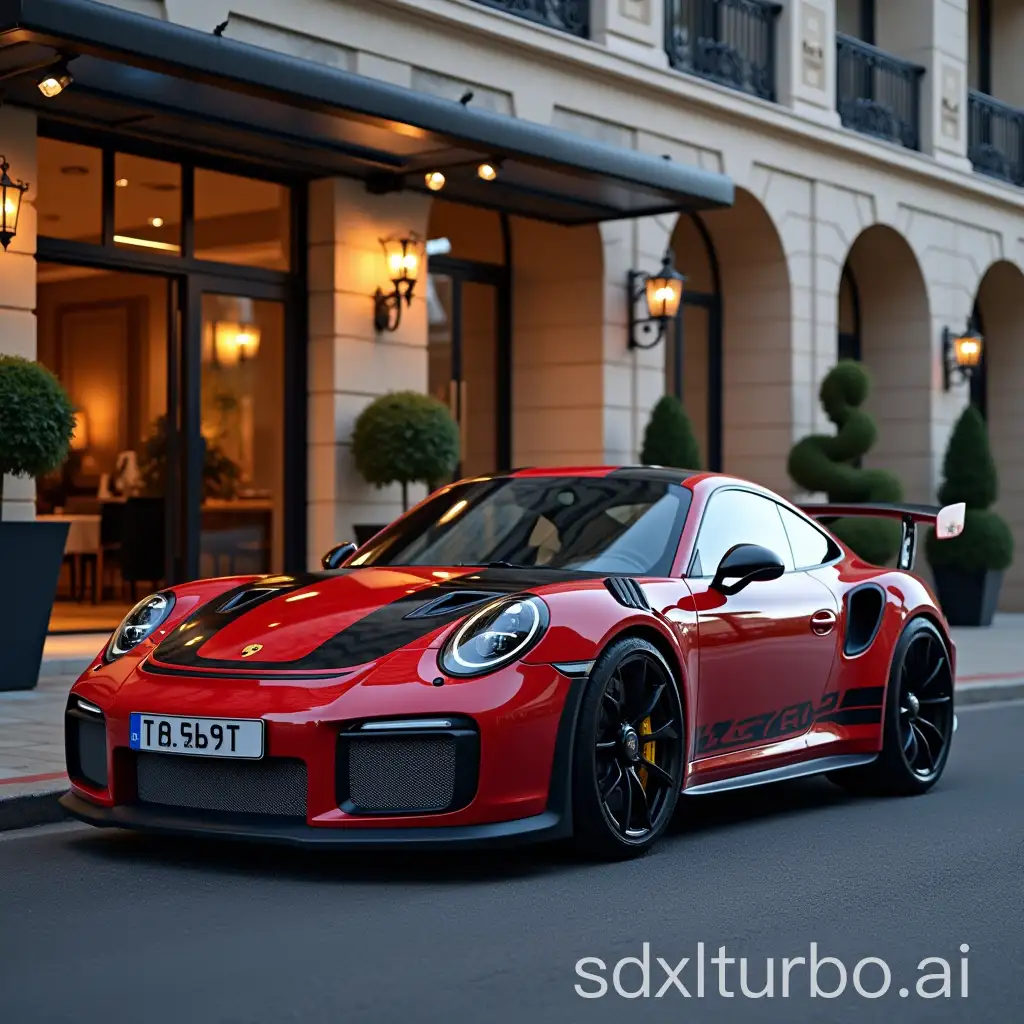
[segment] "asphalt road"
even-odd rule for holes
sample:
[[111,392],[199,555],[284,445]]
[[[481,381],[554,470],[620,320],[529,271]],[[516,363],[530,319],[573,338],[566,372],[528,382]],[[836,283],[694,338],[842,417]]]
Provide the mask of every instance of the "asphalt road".
[[[965,709],[944,781],[924,799],[854,800],[818,780],[717,797],[690,798],[672,836],[642,861],[613,865],[580,864],[558,849],[505,855],[348,857],[187,842],[167,842],[67,825],[0,836],[0,1020],[14,1024],[165,1023],[218,1024],[487,1022],[694,1021],[707,1022],[1024,1021],[1024,703]],[[837,998],[812,997],[809,967],[793,965],[788,998],[782,995],[782,957],[809,959],[812,941],[819,957],[838,956],[847,970],[846,990]],[[650,996],[627,999],[615,992],[614,963],[641,954],[649,942]],[[883,958],[892,976],[886,995],[863,999],[853,988],[854,967],[865,957]],[[916,965],[926,957],[942,957],[950,964],[950,998],[924,999],[917,994],[918,975],[939,973],[942,964]],[[601,982],[576,975],[576,962],[587,956],[603,960],[607,995],[585,1000],[573,990],[598,991]],[[775,993],[754,1001],[740,992],[740,957],[747,957],[747,989],[764,989],[771,956]],[[704,996],[697,995],[698,942],[708,962],[722,944],[737,964],[705,964]],[[866,964],[857,976],[864,991],[875,992],[885,981],[881,965]],[[639,990],[643,972],[635,963],[619,972],[620,989]],[[838,967],[823,965],[817,981],[828,992],[839,983]],[[673,984],[658,958],[675,968],[689,999]],[[963,958],[967,960],[967,997],[962,996]],[[721,970],[732,999],[719,994]],[[942,979],[923,982],[926,992],[940,988]]]

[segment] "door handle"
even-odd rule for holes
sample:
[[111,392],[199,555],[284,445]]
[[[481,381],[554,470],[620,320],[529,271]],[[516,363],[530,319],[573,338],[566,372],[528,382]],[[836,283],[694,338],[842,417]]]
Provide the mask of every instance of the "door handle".
[[810,622],[811,630],[818,635],[826,635],[832,631],[837,621],[837,617],[836,613],[830,610],[820,610],[812,615]]

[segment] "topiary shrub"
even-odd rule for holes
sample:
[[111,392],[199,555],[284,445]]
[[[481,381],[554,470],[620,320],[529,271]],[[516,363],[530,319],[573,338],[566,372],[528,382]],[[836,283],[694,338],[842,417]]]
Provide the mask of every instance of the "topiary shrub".
[[942,505],[964,502],[967,507],[963,532],[958,537],[938,541],[933,533],[927,538],[926,549],[929,561],[933,567],[952,567],[968,572],[1002,571],[1009,567],[1013,559],[1014,541],[1008,524],[996,513],[988,509],[998,498],[998,473],[990,447],[985,420],[976,407],[969,405],[955,425],[950,437],[943,465],[943,482],[937,494]]
[[[798,442],[791,450],[788,462],[788,474],[802,489],[826,493],[830,502],[852,503],[899,502],[902,498],[902,486],[895,476],[885,470],[860,468],[858,462],[873,446],[877,438],[877,427],[872,417],[860,408],[870,392],[871,379],[863,364],[852,360],[842,360],[824,377],[819,394],[822,407],[838,432],[834,435],[811,435]],[[887,564],[899,550],[900,526],[894,521],[866,518],[836,519],[829,528],[865,561],[879,565]]]
[[426,483],[432,489],[453,472],[459,461],[459,431],[446,406],[433,397],[412,391],[402,391],[381,396],[369,404],[357,418],[352,435],[352,449],[356,467],[368,483],[381,487],[398,482],[402,488],[403,511],[408,508],[408,484],[416,482]]
[[74,408],[68,396],[55,376],[41,364],[16,356],[0,355],[0,504],[3,499],[3,481],[5,475],[38,477],[54,471],[66,460],[75,424]]
[[665,395],[654,406],[645,430],[640,459],[643,464],[676,468],[700,469],[700,453],[690,420],[681,401],[673,395]]

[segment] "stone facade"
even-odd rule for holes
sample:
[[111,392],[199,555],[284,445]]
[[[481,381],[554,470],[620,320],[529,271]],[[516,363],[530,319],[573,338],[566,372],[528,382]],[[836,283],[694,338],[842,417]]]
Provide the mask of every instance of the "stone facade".
[[[989,420],[1003,480],[1000,506],[1024,544],[1024,493],[1016,405],[1024,380],[1024,190],[974,173],[967,158],[967,95],[975,36],[967,0],[917,0],[879,5],[876,45],[923,67],[920,152],[900,148],[845,129],[836,112],[836,26],[851,14],[843,0],[785,0],[777,28],[777,102],[769,102],[671,69],[665,54],[662,0],[591,0],[591,39],[581,39],[468,0],[323,0],[122,0],[118,5],[206,30],[231,14],[226,36],[454,99],[472,88],[476,103],[500,114],[546,123],[595,139],[724,172],[737,183],[736,206],[704,216],[700,233],[686,215],[571,229],[512,219],[510,246],[513,274],[513,463],[634,462],[648,412],[665,388],[665,346],[640,351],[627,348],[627,270],[655,270],[667,243],[693,288],[717,266],[723,321],[723,467],[791,494],[784,463],[791,444],[809,431],[829,429],[816,398],[820,381],[836,360],[840,277],[848,264],[858,284],[863,359],[876,380],[872,406],[881,436],[867,463],[898,472],[910,501],[933,501],[950,427],[969,398],[966,384],[943,389],[942,329],[961,329],[979,300],[991,358]],[[376,239],[392,230],[432,231],[430,199],[368,195],[359,185],[339,181],[314,184],[310,204],[310,560],[360,522],[397,513],[398,493],[369,490],[352,468],[347,444],[355,416],[373,396],[399,388],[427,388],[426,312],[415,300],[395,335],[374,336],[369,298],[385,272]],[[29,352],[31,228],[18,235],[19,273],[5,275],[4,319]],[[700,353],[694,353],[686,383],[688,404],[699,420],[708,402]],[[1024,609],[1024,556],[1005,587],[1004,606]],[[1008,33],[1019,30],[1024,4],[1003,0],[995,5]],[[2,112],[17,141],[31,150],[31,127],[23,114]],[[1012,94],[1020,75],[1011,51],[995,68]]]

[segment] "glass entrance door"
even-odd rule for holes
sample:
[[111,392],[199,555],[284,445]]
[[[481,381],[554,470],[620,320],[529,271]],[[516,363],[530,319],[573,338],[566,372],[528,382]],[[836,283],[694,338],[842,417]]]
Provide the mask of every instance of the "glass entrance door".
[[191,369],[193,386],[187,402],[194,454],[189,461],[189,506],[194,550],[190,559],[196,576],[206,577],[283,572],[285,561],[286,323],[284,302],[256,292],[217,285],[204,287],[191,317],[192,326],[199,329],[198,366]]
[[510,395],[507,339],[503,330],[507,297],[504,268],[461,261],[432,258],[428,283],[428,385],[430,394],[447,404],[460,430],[460,464],[455,477],[477,476],[509,468],[509,417]]

